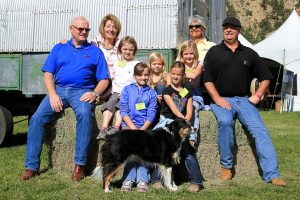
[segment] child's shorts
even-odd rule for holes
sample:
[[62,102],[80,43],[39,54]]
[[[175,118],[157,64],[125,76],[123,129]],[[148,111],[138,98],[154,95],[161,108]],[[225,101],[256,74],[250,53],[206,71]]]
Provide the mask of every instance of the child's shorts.
[[118,109],[118,111],[120,106],[119,103],[119,93],[113,93],[108,99],[106,102],[101,105],[101,111],[104,112],[106,110],[108,110],[113,113]]

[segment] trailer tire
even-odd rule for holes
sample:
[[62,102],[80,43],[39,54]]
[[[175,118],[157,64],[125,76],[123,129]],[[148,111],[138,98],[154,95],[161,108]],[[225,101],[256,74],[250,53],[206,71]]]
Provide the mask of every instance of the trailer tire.
[[8,140],[11,136],[13,131],[13,120],[12,115],[9,110],[8,110],[4,107],[0,105],[0,146],[1,146],[8,141]]

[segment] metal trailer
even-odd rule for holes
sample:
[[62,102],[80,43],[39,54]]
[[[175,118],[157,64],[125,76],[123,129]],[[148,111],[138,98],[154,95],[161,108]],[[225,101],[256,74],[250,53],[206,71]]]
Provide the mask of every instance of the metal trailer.
[[[95,38],[98,34],[98,28],[101,20],[106,14],[110,13],[116,15],[121,20],[122,27],[120,38],[126,35],[132,35],[137,41],[139,50],[136,57],[139,61],[146,61],[148,54],[152,51],[159,51],[166,57],[167,67],[173,62],[175,57],[177,46],[188,38],[188,17],[195,13],[208,17],[208,7],[211,6],[213,1],[193,0],[81,0],[28,0],[24,1],[16,0],[0,0],[0,118],[0,145],[8,138],[12,132],[13,126],[12,121],[12,116],[25,115],[30,116],[36,109],[46,92],[43,82],[42,73],[40,69],[52,47],[61,40],[70,38],[70,34],[68,28],[71,19],[76,16],[83,15],[89,20],[91,28],[89,39]],[[217,0],[214,2],[223,2]]]

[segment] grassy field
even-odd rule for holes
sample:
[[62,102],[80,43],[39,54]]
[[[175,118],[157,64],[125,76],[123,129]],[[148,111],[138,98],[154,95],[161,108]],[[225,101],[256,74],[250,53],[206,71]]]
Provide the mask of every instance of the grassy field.
[[[173,193],[163,190],[155,190],[150,187],[148,192],[143,194],[135,192],[123,193],[118,188],[114,188],[112,193],[106,194],[101,190],[100,183],[91,177],[88,177],[77,183],[72,182],[69,173],[51,170],[47,170],[47,158],[46,151],[43,151],[42,158],[42,170],[46,170],[41,175],[26,182],[22,182],[18,179],[24,169],[23,165],[25,156],[25,149],[27,126],[27,120],[16,123],[12,142],[9,146],[0,148],[0,199],[16,199],[20,200],[25,199],[300,199],[300,133],[300,112],[290,113],[277,113],[273,111],[266,111],[261,114],[270,132],[278,157],[281,176],[289,183],[288,187],[284,188],[277,187],[264,183],[260,177],[236,177],[232,180],[224,183],[216,179],[206,181],[204,190],[197,194],[193,194],[186,191],[186,184],[180,186],[178,192]],[[13,119],[17,121],[24,119],[24,116]]]

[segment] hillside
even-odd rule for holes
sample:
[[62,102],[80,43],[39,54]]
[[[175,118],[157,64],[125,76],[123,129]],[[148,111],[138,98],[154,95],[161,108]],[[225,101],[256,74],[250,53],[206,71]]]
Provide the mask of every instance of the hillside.
[[234,16],[240,19],[243,27],[242,33],[250,42],[254,44],[262,40],[269,34],[276,30],[288,17],[295,7],[298,11],[300,7],[300,0],[239,0],[226,0],[226,16]]

